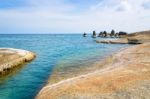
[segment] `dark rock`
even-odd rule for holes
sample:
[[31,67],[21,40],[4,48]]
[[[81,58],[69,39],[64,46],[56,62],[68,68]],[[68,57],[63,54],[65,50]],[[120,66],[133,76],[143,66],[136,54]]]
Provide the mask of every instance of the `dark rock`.
[[119,33],[117,33],[116,32],[115,37],[119,37]]
[[84,31],[83,37],[86,37],[87,35]]
[[120,31],[118,35],[120,36],[118,37],[122,37],[127,35],[129,33],[121,31]]
[[103,33],[104,32],[100,32],[98,36],[98,37],[102,37]]
[[128,43],[131,44],[142,44],[142,41],[137,39],[128,39]]
[[110,35],[111,37],[115,36],[115,32],[116,31],[112,30]]
[[107,37],[107,35],[108,35],[106,31],[103,32],[103,37]]
[[94,30],[93,33],[92,37],[95,38],[96,38],[96,32]]

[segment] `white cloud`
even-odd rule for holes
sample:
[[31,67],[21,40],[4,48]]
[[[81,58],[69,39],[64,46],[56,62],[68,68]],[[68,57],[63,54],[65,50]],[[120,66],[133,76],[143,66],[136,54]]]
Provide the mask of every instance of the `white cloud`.
[[148,29],[150,29],[150,10],[145,9],[143,6],[144,3],[148,1],[144,0],[127,0],[104,0],[99,3],[98,4],[93,6],[93,5],[83,11],[76,11],[76,6],[74,5],[67,4],[62,0],[59,2],[55,0],[49,1],[51,0],[45,0],[44,2],[41,0],[28,0],[29,6],[25,7],[4,10],[0,10],[0,30],[4,32],[35,32],[43,32],[41,33],[48,32],[89,32],[93,30],[99,31],[104,30],[112,30],[110,29],[122,30],[130,32]]
[[131,6],[127,0],[122,0],[120,4],[117,9],[119,11],[127,11],[132,10]]

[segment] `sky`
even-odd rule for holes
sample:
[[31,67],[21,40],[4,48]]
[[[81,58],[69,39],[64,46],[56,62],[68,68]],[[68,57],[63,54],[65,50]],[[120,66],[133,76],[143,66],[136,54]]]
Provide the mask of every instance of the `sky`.
[[94,30],[97,32],[103,31],[105,30],[109,32],[113,29],[117,31],[122,31],[133,32],[146,30],[150,30],[150,0],[0,0],[0,33],[34,33],[76,33],[91,32]]

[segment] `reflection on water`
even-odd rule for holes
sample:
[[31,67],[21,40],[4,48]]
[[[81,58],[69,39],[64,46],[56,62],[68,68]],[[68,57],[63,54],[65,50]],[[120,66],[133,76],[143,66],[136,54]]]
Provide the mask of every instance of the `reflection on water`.
[[4,81],[8,81],[6,80],[13,76],[21,70],[25,64],[23,65],[21,65],[14,68],[10,70],[8,70],[1,75],[0,76],[0,85],[3,85],[1,84],[6,82]]

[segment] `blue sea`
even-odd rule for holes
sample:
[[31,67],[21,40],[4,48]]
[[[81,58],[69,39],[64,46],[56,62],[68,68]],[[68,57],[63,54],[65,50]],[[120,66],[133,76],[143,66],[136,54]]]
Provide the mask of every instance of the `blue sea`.
[[[48,79],[55,69],[55,68],[59,68],[63,67],[68,68],[82,68],[82,66],[86,66],[86,64],[92,64],[101,59],[113,53],[118,51],[122,48],[123,48],[129,45],[123,45],[117,44],[119,45],[103,44],[97,44],[94,40],[89,34],[88,37],[84,37],[83,38],[81,34],[20,34],[22,35],[16,34],[1,34],[0,37],[0,47],[5,47],[12,48],[23,49],[35,52],[37,56],[36,59],[29,63],[22,66],[5,76],[0,78],[0,99],[33,99],[44,85],[45,85]],[[65,69],[63,69],[63,73],[65,73]],[[95,38],[98,39],[103,39],[101,38]]]

